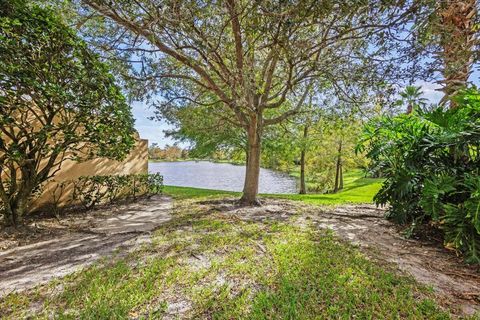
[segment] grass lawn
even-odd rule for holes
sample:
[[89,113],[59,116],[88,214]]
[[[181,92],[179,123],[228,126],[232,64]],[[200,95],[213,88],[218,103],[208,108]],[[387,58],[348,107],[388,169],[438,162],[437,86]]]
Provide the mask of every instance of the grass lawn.
[[344,189],[341,191],[334,194],[311,194],[301,195],[297,194],[293,195],[272,195],[275,197],[301,201],[312,204],[325,205],[333,205],[351,203],[371,203],[375,194],[379,191],[383,181],[383,179],[373,178],[366,178],[361,170],[352,170],[344,174]]
[[[82,271],[26,293],[14,293],[0,300],[0,314],[7,319],[31,318],[38,319],[163,319],[335,319],[449,319],[449,314],[437,306],[432,292],[419,285],[409,277],[400,276],[388,265],[381,266],[373,260],[367,258],[354,246],[339,240],[329,231],[316,228],[300,219],[301,211],[282,221],[273,219],[243,220],[212,202],[204,202],[205,198],[194,192],[195,199],[177,200],[173,219],[154,232],[152,242],[127,255],[110,258]],[[182,197],[187,197],[188,190],[174,189]]]
[[[350,203],[371,203],[374,196],[380,189],[383,179],[365,178],[361,170],[352,170],[344,174],[344,189],[338,193],[332,194],[309,194],[305,195],[293,194],[265,194],[260,196],[267,197],[282,198],[292,200],[301,201],[312,204],[323,205],[336,205]],[[233,192],[184,187],[165,186],[165,192],[178,199],[195,198],[209,196],[220,196],[233,195],[240,196],[239,192]]]
[[[331,231],[316,228],[311,222],[302,218],[302,210],[297,208],[287,220],[278,220],[275,213],[270,213],[270,218],[254,219],[240,219],[241,214],[231,213],[227,207],[233,204],[231,200],[217,200],[240,195],[234,192],[167,186],[164,191],[175,198],[173,218],[153,233],[151,242],[130,253],[103,260],[84,270],[24,293],[13,293],[0,300],[0,317],[7,319],[29,318],[38,319],[295,319],[451,319],[450,312],[438,305],[432,290],[418,284],[411,278],[399,274],[393,266],[368,258],[353,245],[337,238]],[[355,173],[346,176],[345,190],[335,195],[275,195],[279,197],[324,205],[354,202],[369,202],[380,185],[381,180],[363,178]],[[253,208],[241,210],[262,210]]]
[[195,199],[207,197],[232,196],[240,195],[242,193],[236,192],[225,191],[219,190],[206,189],[187,187],[165,186],[163,190],[165,194],[169,195],[178,200],[187,199]]

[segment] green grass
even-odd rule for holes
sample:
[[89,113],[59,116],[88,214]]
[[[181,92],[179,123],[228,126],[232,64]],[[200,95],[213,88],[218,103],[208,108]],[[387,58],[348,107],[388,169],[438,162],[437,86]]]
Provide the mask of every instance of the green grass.
[[169,195],[178,200],[185,199],[193,199],[205,197],[211,197],[232,196],[237,196],[241,194],[237,192],[224,191],[220,190],[205,189],[188,187],[165,186],[163,190],[165,194]]
[[352,170],[344,174],[344,189],[340,192],[328,194],[311,194],[301,195],[297,194],[293,195],[273,195],[273,196],[292,200],[301,201],[312,204],[323,205],[336,205],[350,203],[371,203],[375,194],[379,191],[383,181],[383,179],[371,178],[365,178],[361,170]]
[[[30,317],[37,319],[123,319],[127,318],[162,319],[173,304],[187,306],[179,318],[200,319],[449,319],[449,314],[438,307],[431,292],[418,285],[410,278],[398,275],[388,266],[381,266],[373,260],[365,257],[356,247],[338,240],[330,231],[317,229],[312,225],[298,224],[295,215],[290,221],[278,222],[273,220],[255,221],[244,221],[221,212],[211,205],[190,200],[177,201],[175,218],[155,232],[151,243],[127,256],[110,259],[65,278],[49,286],[26,293],[12,294],[0,301],[0,314],[9,319]],[[30,305],[35,305],[35,311],[28,311]],[[56,290],[58,283],[62,289]]]
[[[365,178],[361,170],[353,170],[344,174],[344,189],[338,193],[332,194],[309,194],[305,195],[293,194],[262,194],[261,197],[273,197],[305,202],[306,203],[320,205],[337,205],[351,203],[371,203],[374,196],[380,188],[382,183],[382,179],[369,178]],[[209,196],[213,197],[220,196],[239,196],[241,193],[206,189],[183,187],[165,186],[165,193],[169,194],[178,199],[205,197]]]
[[[399,275],[393,265],[378,262],[374,256],[367,258],[357,247],[336,238],[331,231],[317,228],[301,217],[301,210],[287,221],[276,221],[272,219],[250,221],[239,219],[237,215],[230,215],[206,200],[240,195],[240,193],[205,189],[165,186],[165,192],[177,199],[172,220],[153,232],[152,242],[129,254],[108,259],[77,273],[25,293],[13,293],[0,300],[0,317],[7,319],[25,318],[42,319],[160,319],[173,313],[179,318],[196,319],[369,319],[451,319],[449,312],[439,307],[432,291],[416,283],[412,278]],[[357,171],[345,175],[345,190],[337,194],[327,195],[274,195],[279,197],[326,205],[350,202],[370,202],[382,180],[362,178]],[[176,305],[181,305],[180,311],[171,307]]]

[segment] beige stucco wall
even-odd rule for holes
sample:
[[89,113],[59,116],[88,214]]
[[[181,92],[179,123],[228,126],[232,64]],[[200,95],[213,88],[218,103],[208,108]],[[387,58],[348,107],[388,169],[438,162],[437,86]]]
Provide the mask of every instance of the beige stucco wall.
[[[68,160],[64,160],[60,165],[59,169],[52,178],[43,185],[39,196],[36,195],[30,204],[30,210],[34,210],[50,202],[54,194],[57,184],[63,181],[74,180],[81,176],[106,175],[116,175],[148,173],[148,141],[141,139],[136,131],[134,135],[136,142],[135,146],[128,156],[122,162],[103,158],[98,158],[80,163],[76,161]],[[11,115],[16,121],[28,124],[34,132],[39,132],[43,125],[40,121],[35,113],[35,106],[34,108],[21,112],[18,110]],[[71,190],[64,190],[62,197],[65,200],[69,199],[73,189]],[[71,111],[67,109],[59,109],[63,117],[68,118],[68,115]],[[10,142],[8,136],[2,135],[1,138],[7,144]],[[60,116],[58,112],[55,121],[59,119]],[[3,178],[6,173],[0,171]],[[58,204],[68,204],[64,201]],[[77,130],[84,130],[81,126]],[[58,169],[58,167],[54,167],[52,170]],[[19,172],[16,177],[20,176]],[[39,114],[42,115],[39,109]],[[14,128],[13,130],[19,130]]]
[[[32,202],[30,210],[38,209],[51,202],[54,196],[60,196],[60,191],[57,187],[59,182],[73,180],[81,176],[106,175],[141,174],[148,172],[148,140],[140,139],[137,137],[135,146],[128,156],[122,161],[117,161],[104,158],[99,158],[79,163],[71,160],[65,160],[61,165],[60,169],[53,178],[42,187],[41,195]],[[70,199],[74,188],[68,188],[61,193],[61,198],[59,202],[60,206],[67,204],[67,199]]]

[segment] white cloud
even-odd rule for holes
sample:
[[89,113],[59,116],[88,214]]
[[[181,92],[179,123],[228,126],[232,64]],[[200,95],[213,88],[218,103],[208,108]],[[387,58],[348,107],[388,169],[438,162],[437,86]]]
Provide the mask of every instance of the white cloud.
[[438,103],[443,96],[443,92],[437,90],[440,89],[440,85],[436,83],[431,83],[423,81],[418,81],[413,85],[418,86],[422,88],[424,98],[428,99],[429,103],[434,104]]

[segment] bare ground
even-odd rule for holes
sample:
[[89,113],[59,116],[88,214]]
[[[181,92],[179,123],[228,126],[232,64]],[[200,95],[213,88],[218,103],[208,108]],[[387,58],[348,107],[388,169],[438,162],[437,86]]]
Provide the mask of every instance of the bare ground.
[[[396,267],[404,273],[412,276],[421,283],[432,287],[441,303],[454,309],[460,314],[471,314],[480,311],[480,268],[466,265],[455,253],[443,248],[439,241],[431,241],[404,239],[397,227],[383,218],[385,211],[372,205],[353,205],[330,208],[311,206],[296,202],[275,199],[263,200],[263,206],[247,208],[238,206],[234,200],[224,199],[201,203],[206,214],[220,215],[231,221],[238,219],[253,221],[275,220],[288,221],[301,225],[313,224],[319,228],[330,228],[342,238],[357,245],[372,259],[387,265]],[[89,218],[75,225],[81,225],[83,229],[65,233],[58,237],[23,246],[0,253],[0,296],[13,290],[22,290],[46,282],[50,279],[70,273],[102,257],[111,254],[116,248],[131,249],[136,247],[136,243],[149,240],[148,233],[170,218],[171,199],[160,197],[120,208],[114,215]],[[169,311],[178,315],[180,309],[188,308],[181,298],[177,304],[173,303],[169,306]],[[203,257],[194,257],[193,264],[204,264]]]
[[309,212],[306,217],[311,219],[317,225],[323,228],[327,227],[332,229],[343,238],[355,243],[378,258],[396,264],[400,270],[411,275],[419,282],[433,288],[444,302],[454,307],[459,307],[464,314],[473,314],[480,311],[480,268],[468,266],[452,251],[445,249],[440,242],[407,239],[400,234],[397,227],[383,218],[385,213],[383,209],[379,209],[372,205],[363,205],[361,206],[344,206],[318,214],[315,210]]
[[[172,207],[172,199],[164,196],[158,196],[147,199],[143,199],[138,202],[104,210],[105,212],[95,212],[86,216],[66,219],[56,222],[48,220],[40,226],[30,225],[29,229],[36,228],[36,233],[27,238],[30,244],[22,245],[0,252],[0,297],[13,291],[21,291],[45,283],[54,278],[63,276],[76,271],[90,264],[103,257],[109,256],[117,249],[132,249],[142,242],[148,241],[148,233],[171,218],[170,211]],[[11,246],[19,243],[15,237],[3,235],[3,244],[7,243]]]

